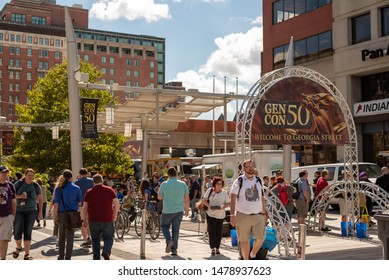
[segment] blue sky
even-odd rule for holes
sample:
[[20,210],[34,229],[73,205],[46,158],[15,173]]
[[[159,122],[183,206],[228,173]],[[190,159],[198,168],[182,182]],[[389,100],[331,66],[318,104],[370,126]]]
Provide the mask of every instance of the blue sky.
[[[252,85],[259,79],[260,71],[260,52],[262,48],[262,0],[256,0],[56,0],[57,4],[71,6],[75,4],[82,4],[84,8],[89,9],[89,28],[96,29],[162,37],[166,39],[166,81],[182,81],[186,88],[196,88],[202,91],[212,92],[212,75],[216,76],[216,92],[224,92],[224,85],[223,76],[227,77],[227,92],[236,92],[235,86],[236,76],[239,80],[239,94],[246,94]],[[10,1],[0,0],[1,6]]]

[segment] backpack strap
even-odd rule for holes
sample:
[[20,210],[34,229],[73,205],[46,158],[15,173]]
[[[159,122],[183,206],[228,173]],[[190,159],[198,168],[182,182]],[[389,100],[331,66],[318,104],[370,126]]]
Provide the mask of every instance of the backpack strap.
[[[239,176],[238,179],[239,184],[239,188],[237,196],[237,199],[239,199],[240,190],[241,190],[243,183],[243,176]],[[257,183],[260,183],[262,186],[262,182],[259,176],[255,176],[256,178],[255,189],[256,187],[258,194],[259,192],[257,187]]]

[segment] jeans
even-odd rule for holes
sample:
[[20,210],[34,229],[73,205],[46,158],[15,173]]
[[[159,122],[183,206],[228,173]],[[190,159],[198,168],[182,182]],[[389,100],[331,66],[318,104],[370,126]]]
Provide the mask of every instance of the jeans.
[[[162,213],[161,216],[161,226],[162,232],[167,243],[172,240],[174,243],[171,249],[171,253],[176,253],[178,248],[178,242],[180,226],[183,216],[183,212],[180,212],[176,213],[167,213],[169,214]],[[170,224],[172,227],[172,234],[170,234]]]
[[112,222],[99,222],[89,221],[90,235],[91,235],[92,243],[93,256],[93,260],[100,260],[100,240],[102,235],[104,245],[103,246],[103,252],[105,252],[109,254],[107,255],[111,255],[111,250],[113,245],[114,233],[114,223]]
[[38,211],[35,210],[31,211],[16,211],[16,214],[14,224],[14,239],[17,240],[21,240],[23,234],[25,242],[26,241],[31,241],[32,231],[37,212]]
[[[59,214],[58,212],[58,235],[59,255],[58,260],[70,260],[72,256],[74,240],[74,236],[75,232],[73,229],[68,229],[67,226],[66,222],[67,220],[66,215],[68,215],[64,212],[60,212]],[[65,250],[65,242],[66,244],[66,253]]]
[[[42,219],[45,220],[46,218],[46,214],[47,202],[43,202],[42,211]],[[36,220],[39,224],[40,220],[38,218],[39,209],[39,205],[37,202],[37,208],[38,210],[36,218]]]

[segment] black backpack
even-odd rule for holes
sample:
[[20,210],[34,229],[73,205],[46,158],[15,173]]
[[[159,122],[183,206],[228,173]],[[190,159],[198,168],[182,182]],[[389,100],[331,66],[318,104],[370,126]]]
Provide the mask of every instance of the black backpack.
[[[239,186],[239,190],[237,195],[237,199],[239,199],[239,195],[242,187],[243,181],[243,177],[241,176],[238,177]],[[256,178],[256,182],[255,187],[256,188],[258,193],[259,193],[258,190],[257,186],[256,184],[259,183],[262,185],[262,182],[260,178],[261,177],[255,176]]]
[[292,181],[290,185],[293,187],[294,187],[295,191],[292,195],[293,199],[298,199],[300,195],[301,191],[299,191],[298,182],[299,179],[294,180],[293,183]]

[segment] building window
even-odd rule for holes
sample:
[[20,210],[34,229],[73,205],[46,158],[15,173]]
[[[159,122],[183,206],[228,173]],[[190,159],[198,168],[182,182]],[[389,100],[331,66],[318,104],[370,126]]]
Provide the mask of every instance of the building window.
[[31,72],[27,72],[27,80],[32,80],[32,76]]
[[0,66],[4,65],[3,64],[3,60],[0,56]]
[[27,37],[27,42],[28,44],[32,44],[33,42],[32,37],[30,36]]
[[104,84],[105,86],[106,82],[106,79],[103,78],[101,81],[103,85]]
[[45,44],[46,46],[50,45],[49,39],[47,38],[45,38]]
[[382,72],[384,73],[380,73],[361,77],[361,86],[362,98],[362,102],[374,100],[383,99],[389,98],[389,72]]
[[102,68],[101,70],[103,74],[106,74],[106,68]]
[[84,57],[84,61],[89,61],[89,55],[85,54]]
[[300,15],[304,13],[309,12],[316,9],[329,4],[333,1],[331,0],[281,0],[273,2],[273,24],[276,24]]
[[13,79],[14,77],[14,71],[9,71],[9,79]]
[[15,47],[11,46],[9,50],[9,53],[13,55],[14,53],[15,55]]
[[114,57],[110,57],[110,64],[114,64],[115,62],[115,58]]
[[38,40],[38,44],[41,45],[43,45],[43,41],[44,43],[43,38],[39,38]]
[[15,36],[16,35],[12,34],[10,36],[10,41],[13,42],[15,41]]
[[29,60],[27,62],[27,68],[32,68],[32,62],[33,61]]
[[136,69],[134,72],[134,77],[138,77],[139,75],[139,73]]
[[130,59],[126,59],[126,64],[127,66],[131,66],[131,60]]
[[381,9],[381,36],[385,36],[389,35],[389,7],[386,7]]
[[15,67],[20,68],[21,67],[20,60],[21,59],[16,59],[15,62]]
[[11,20],[12,22],[21,23],[26,23],[26,15],[22,14],[11,14]]
[[61,52],[57,51],[55,53],[55,59],[60,59],[60,53]]
[[154,78],[155,77],[155,73],[154,72],[150,72],[150,78]]
[[14,112],[13,108],[8,108],[8,113],[9,115],[13,115],[14,113]]
[[33,16],[32,19],[32,24],[41,25],[46,25],[46,18],[42,17]]
[[21,53],[21,51],[19,47],[16,47],[15,51],[16,55],[20,55]]
[[27,50],[27,56],[32,56],[32,50],[33,49],[29,48]]
[[101,56],[101,61],[102,63],[106,63],[106,61],[107,61],[105,56],[103,56],[102,58]]
[[61,40],[57,39],[55,41],[55,45],[56,47],[60,47],[61,45]]
[[15,103],[20,103],[20,97],[19,96],[15,96]]
[[150,68],[154,68],[155,67],[155,63],[156,62],[152,61],[150,63]]
[[[295,42],[294,45],[295,46],[294,63],[296,65],[301,64],[306,62],[330,56],[333,54],[332,41],[332,31],[328,31],[323,33],[306,38]],[[282,67],[285,65],[285,61],[288,48],[289,45],[284,45],[273,49],[273,69],[277,69]]]
[[351,19],[352,31],[352,44],[357,44],[362,42],[369,41],[371,38],[371,28],[370,17],[370,13],[365,14]]
[[131,76],[131,70],[126,70],[126,76]]
[[[20,90],[20,84],[15,84],[15,91],[19,92]],[[16,102],[16,97],[15,100]]]
[[3,53],[3,46],[0,45],[0,53]]
[[[13,91],[13,84],[9,84],[9,91]],[[9,102],[12,102],[12,96],[9,96]]]
[[2,70],[0,70],[0,78],[2,78]]
[[112,68],[110,68],[110,75],[114,75],[115,73],[114,69]]
[[10,59],[9,64],[10,67],[14,67],[14,59]]
[[44,69],[47,70],[49,69],[49,63],[48,62],[44,62]]
[[16,79],[20,79],[20,72],[18,71],[15,72],[15,77]]
[[139,61],[138,60],[134,60],[134,66],[139,66]]
[[21,41],[21,36],[20,35],[16,35],[16,42],[20,43]]

